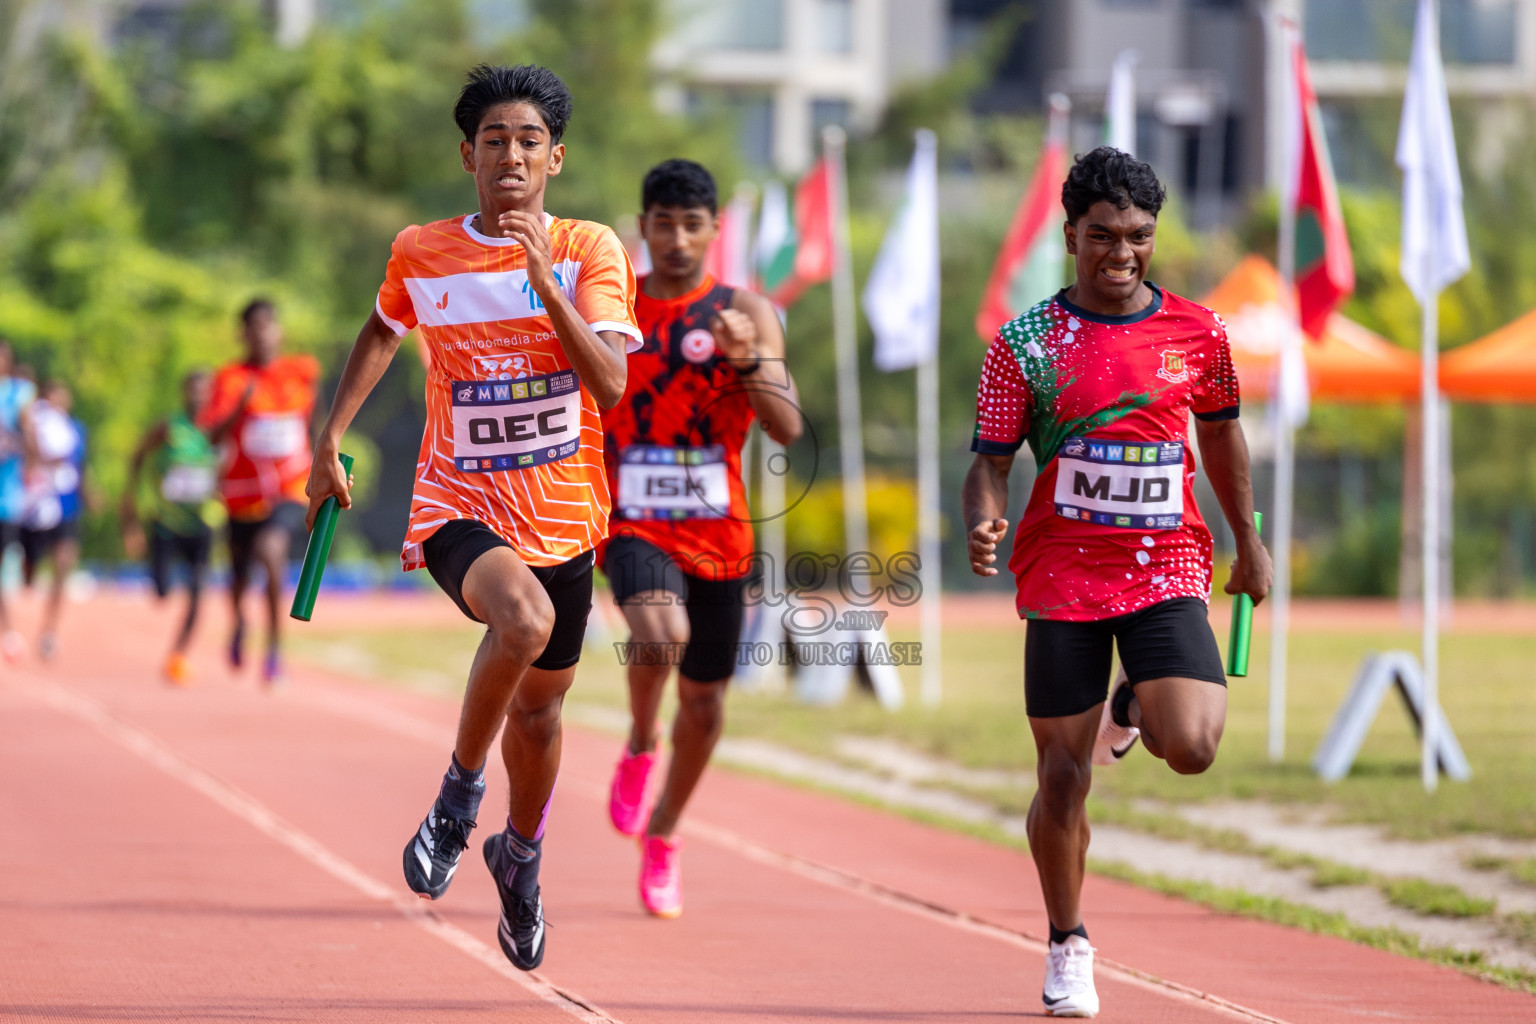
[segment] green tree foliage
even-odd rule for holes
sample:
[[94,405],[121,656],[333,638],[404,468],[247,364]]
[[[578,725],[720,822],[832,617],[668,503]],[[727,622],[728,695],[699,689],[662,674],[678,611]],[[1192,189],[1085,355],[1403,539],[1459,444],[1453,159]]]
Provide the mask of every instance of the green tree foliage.
[[[178,377],[190,366],[224,361],[237,355],[235,313],[256,293],[278,301],[292,349],[318,353],[333,373],[373,300],[394,234],[407,225],[473,209],[473,185],[458,163],[459,133],[450,116],[465,71],[476,62],[539,61],[563,75],[576,97],[564,174],[552,182],[549,206],[556,213],[620,223],[637,213],[639,177],[650,164],[677,154],[704,159],[728,182],[736,178],[728,140],[685,119],[653,113],[654,77],[647,58],[661,22],[653,0],[552,0],[532,4],[532,20],[509,38],[487,37],[462,0],[409,0],[359,7],[355,16],[319,25],[301,47],[278,47],[260,3],[208,1],[189,5],[153,32],[124,32],[108,50],[40,0],[5,5],[0,21],[0,236],[0,333],[13,339],[24,363],[70,382],[91,435],[90,472],[109,496],[120,489],[128,453],[144,427],[176,405]],[[106,512],[88,521],[88,553],[100,556],[116,550]],[[404,364],[419,406],[419,368],[406,353]]]

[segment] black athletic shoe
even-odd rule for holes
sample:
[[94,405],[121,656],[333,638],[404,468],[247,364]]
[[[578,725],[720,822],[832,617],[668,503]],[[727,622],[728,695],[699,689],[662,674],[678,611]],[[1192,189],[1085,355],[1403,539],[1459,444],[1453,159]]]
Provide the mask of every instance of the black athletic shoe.
[[546,931],[540,890],[536,887],[531,897],[519,896],[511,890],[510,881],[519,868],[530,863],[515,856],[509,846],[505,832],[487,837],[483,847],[484,858],[496,884],[501,904],[501,910],[498,927],[498,937],[501,948],[511,963],[520,970],[531,971],[540,966],[544,955]]
[[470,831],[477,825],[473,818],[455,818],[446,814],[439,798],[404,851],[403,864],[406,881],[412,891],[435,900],[446,892],[468,841]]

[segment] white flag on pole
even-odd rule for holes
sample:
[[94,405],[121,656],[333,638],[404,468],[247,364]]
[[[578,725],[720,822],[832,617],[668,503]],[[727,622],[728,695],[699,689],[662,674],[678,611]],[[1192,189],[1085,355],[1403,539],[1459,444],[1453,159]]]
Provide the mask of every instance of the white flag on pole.
[[1137,105],[1134,78],[1134,67],[1139,60],[1139,54],[1131,48],[1120,52],[1114,59],[1106,97],[1104,143],[1134,156],[1136,148],[1136,127]]
[[939,326],[940,255],[939,251],[936,136],[926,129],[916,132],[916,149],[906,177],[904,201],[895,221],[886,234],[863,295],[863,307],[875,337],[874,362],[884,372],[910,368],[931,359],[937,350]]
[[1466,273],[1471,264],[1462,207],[1463,193],[1440,50],[1435,6],[1432,0],[1419,0],[1412,52],[1395,160],[1404,175],[1400,273],[1422,306],[1433,301],[1440,291]]

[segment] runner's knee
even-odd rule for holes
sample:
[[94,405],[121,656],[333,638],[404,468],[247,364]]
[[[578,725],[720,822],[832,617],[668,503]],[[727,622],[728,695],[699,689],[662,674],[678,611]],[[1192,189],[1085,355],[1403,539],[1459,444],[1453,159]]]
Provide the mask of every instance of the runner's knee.
[[631,642],[679,645],[686,645],[690,638],[689,623],[680,599],[669,592],[659,592],[661,598],[671,599],[671,603],[660,603],[625,606],[625,615],[631,630]]
[[706,731],[713,731],[723,726],[725,685],[719,684],[702,684],[689,682],[680,686],[679,710],[694,725]]
[[1054,813],[1077,808],[1085,803],[1091,787],[1091,763],[1086,759],[1079,758],[1065,751],[1048,751],[1041,752],[1037,773],[1040,797]]
[[1162,756],[1171,769],[1181,774],[1199,774],[1208,769],[1216,757],[1219,737],[1208,733],[1197,733],[1161,739]]
[[483,613],[493,642],[510,653],[521,655],[526,660],[537,658],[547,644],[554,626],[555,612],[553,605],[541,588],[530,593],[508,592],[489,602]]

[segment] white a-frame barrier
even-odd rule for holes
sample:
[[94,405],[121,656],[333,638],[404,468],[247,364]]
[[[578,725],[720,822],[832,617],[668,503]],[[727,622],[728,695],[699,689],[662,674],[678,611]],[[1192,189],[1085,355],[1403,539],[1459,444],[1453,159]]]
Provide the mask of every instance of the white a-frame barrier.
[[[1313,759],[1313,767],[1325,781],[1334,782],[1347,775],[1389,689],[1396,687],[1416,728],[1421,734],[1425,707],[1424,677],[1417,659],[1408,651],[1390,651],[1370,656],[1363,663]],[[1470,768],[1445,716],[1435,708],[1438,725],[1433,738],[1438,770],[1454,781],[1465,781],[1471,777]]]

